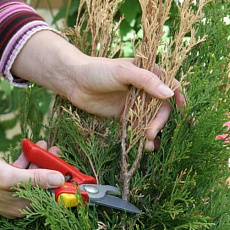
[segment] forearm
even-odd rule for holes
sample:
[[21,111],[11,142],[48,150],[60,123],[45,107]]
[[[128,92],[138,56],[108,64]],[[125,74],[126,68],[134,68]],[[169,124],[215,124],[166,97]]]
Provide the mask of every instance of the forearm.
[[82,64],[87,56],[83,54],[76,48],[60,36],[52,32],[47,30],[42,31],[38,32],[31,37],[22,49],[15,60],[11,70],[13,75],[24,79],[30,81],[32,81],[40,85],[50,89],[68,98],[67,92],[72,89],[70,87],[74,85],[73,78],[69,74],[70,68],[72,71],[74,65],[77,70],[77,66]]
[[12,75],[11,70],[12,64],[14,63],[15,59],[29,39],[36,33],[43,30],[52,30],[42,18],[30,7],[23,2],[18,0],[8,0],[2,1],[0,0],[0,74],[2,75],[11,83],[18,86],[22,86],[26,85],[25,80],[16,77]]

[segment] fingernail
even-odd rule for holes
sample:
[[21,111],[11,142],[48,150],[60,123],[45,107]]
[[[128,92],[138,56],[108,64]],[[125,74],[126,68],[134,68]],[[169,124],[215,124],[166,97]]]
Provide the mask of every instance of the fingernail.
[[158,87],[159,92],[162,96],[167,97],[171,97],[175,94],[174,93],[169,87],[164,84],[160,84]]
[[64,177],[60,174],[50,174],[48,178],[48,184],[49,188],[58,187],[62,185],[63,185],[64,181]]
[[153,141],[148,141],[147,139],[145,146],[146,151],[153,151],[154,149],[154,145]]
[[152,131],[151,129],[151,131],[147,136],[147,141],[154,141],[154,140],[160,131],[161,130],[156,129]]

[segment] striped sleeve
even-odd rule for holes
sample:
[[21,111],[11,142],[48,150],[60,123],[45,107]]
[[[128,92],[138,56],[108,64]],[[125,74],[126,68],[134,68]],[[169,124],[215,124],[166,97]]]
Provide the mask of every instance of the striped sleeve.
[[56,31],[48,26],[44,19],[37,14],[34,9],[19,0],[0,0],[0,75],[3,75],[4,78],[11,83],[17,86],[26,86],[26,81],[22,79],[15,77],[11,74],[10,70],[15,59],[20,51],[24,45],[32,35],[39,31],[44,30],[51,30]]

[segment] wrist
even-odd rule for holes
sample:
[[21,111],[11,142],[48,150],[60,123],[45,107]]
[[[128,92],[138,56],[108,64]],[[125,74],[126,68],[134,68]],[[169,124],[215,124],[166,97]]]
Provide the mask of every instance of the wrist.
[[76,48],[60,36],[53,32],[46,30],[35,33],[25,45],[20,52],[13,65],[11,70],[14,75],[23,79],[37,83],[37,84],[50,89],[63,96],[68,97],[67,93],[75,83],[72,72],[73,66],[79,65],[87,59],[87,56],[82,53]]

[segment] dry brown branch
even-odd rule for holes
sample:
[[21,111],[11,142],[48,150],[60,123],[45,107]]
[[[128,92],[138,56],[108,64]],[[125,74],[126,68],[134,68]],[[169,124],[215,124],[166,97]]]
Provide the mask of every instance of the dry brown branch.
[[[123,127],[122,138],[122,156],[121,161],[123,185],[123,199],[129,200],[130,192],[130,181],[141,160],[145,138],[146,127],[152,122],[161,106],[162,101],[153,97],[148,104],[145,99],[148,95],[142,91],[137,91],[133,86],[128,96],[122,122]],[[204,41],[205,37],[196,39],[196,31],[193,26],[203,17],[202,11],[203,7],[211,0],[199,0],[197,3],[197,10],[192,10],[193,0],[185,0],[179,7],[180,20],[179,29],[174,38],[171,38],[171,42],[169,44],[165,44],[165,48],[161,52],[161,59],[159,64],[163,69],[159,77],[166,85],[173,89],[173,81],[186,56],[192,48],[199,43]],[[142,20],[143,38],[141,44],[136,52],[135,61],[136,65],[154,73],[158,48],[162,41],[162,37],[164,33],[163,28],[164,25],[169,16],[172,0],[139,0],[142,11]],[[132,164],[128,160],[128,155],[132,148],[136,147],[138,144],[136,158]],[[190,32],[190,40],[186,41],[184,38]]]
[[[165,44],[165,49],[161,53],[161,67],[164,69],[168,76],[174,76],[171,79],[167,78],[165,79],[169,82],[166,82],[171,88],[173,83],[172,80],[173,80],[187,55],[192,48],[205,40],[205,36],[201,38],[196,39],[196,31],[193,26],[202,19],[203,15],[202,10],[205,5],[212,0],[199,0],[197,4],[198,8],[197,11],[191,10],[191,5],[194,4],[192,0],[185,0],[179,8],[180,18],[180,22],[179,29],[174,38],[169,44]],[[190,37],[188,41],[183,38],[190,32]]]
[[[92,56],[102,57],[106,57],[111,58],[121,51],[121,45],[118,37],[116,32],[120,25],[122,18],[116,23],[114,23],[114,17],[116,13],[117,9],[119,5],[123,0],[118,0],[114,1],[110,0],[81,0],[76,21],[76,25],[75,27],[77,39],[76,40],[76,45],[78,48],[82,47],[82,51],[86,49],[81,46],[88,46],[91,51],[89,54]],[[89,43],[88,40],[89,33],[91,33],[92,38],[92,42]],[[84,21],[85,23],[87,20],[87,24],[86,29],[82,30]],[[82,9],[85,4],[86,8],[86,12],[85,10],[82,17]]]

